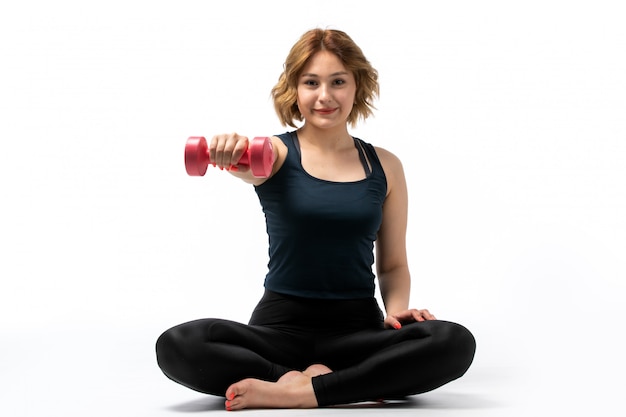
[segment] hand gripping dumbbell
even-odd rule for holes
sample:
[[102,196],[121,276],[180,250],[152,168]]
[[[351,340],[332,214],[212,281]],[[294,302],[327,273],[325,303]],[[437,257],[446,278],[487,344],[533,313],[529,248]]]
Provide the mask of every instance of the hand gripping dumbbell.
[[[269,137],[255,137],[250,143],[248,148],[239,160],[238,165],[248,165],[254,177],[261,178],[267,178],[271,174],[274,162],[274,155],[272,143]],[[204,176],[208,167],[211,163],[209,151],[206,139],[203,137],[189,137],[185,147],[185,164],[188,175],[193,176]]]

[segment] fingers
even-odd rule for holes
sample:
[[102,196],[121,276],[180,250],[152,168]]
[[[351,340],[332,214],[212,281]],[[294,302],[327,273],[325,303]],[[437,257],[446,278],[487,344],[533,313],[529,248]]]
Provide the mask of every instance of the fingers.
[[426,320],[437,320],[436,317],[427,310],[422,310],[423,316]]
[[229,134],[220,134],[213,137],[209,145],[209,152],[211,164],[221,169],[225,169],[229,170],[235,167],[248,147],[249,141],[247,137],[239,135],[235,133]]
[[414,320],[420,322],[428,320],[436,320],[436,317],[430,313],[427,309],[418,310],[414,309],[416,310],[411,310],[412,316]]
[[400,329],[402,326],[401,322],[396,318],[393,316],[389,316],[385,319],[384,324],[386,328]]
[[418,322],[422,322],[430,320],[437,320],[435,316],[426,309],[409,309],[396,314],[390,315],[385,319],[385,326],[389,328],[399,329],[402,327],[402,323]]

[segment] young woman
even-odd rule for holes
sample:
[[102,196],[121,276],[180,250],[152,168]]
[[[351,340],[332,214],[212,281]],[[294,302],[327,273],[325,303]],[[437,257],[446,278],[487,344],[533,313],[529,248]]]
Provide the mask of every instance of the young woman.
[[[201,319],[176,326],[159,336],[156,348],[159,366],[169,378],[196,391],[226,397],[226,410],[250,408],[309,408],[404,397],[432,390],[462,376],[473,361],[476,340],[461,324],[438,320],[426,309],[409,309],[410,279],[405,240],[407,225],[407,189],[401,161],[388,151],[351,136],[348,127],[372,114],[373,100],[378,94],[378,74],[346,32],[317,29],[306,32],[291,49],[278,82],[272,93],[279,120],[296,129],[271,138],[276,158],[270,178],[256,178],[244,167],[236,164],[248,145],[248,138],[237,134],[214,135],[210,143],[211,160],[237,177],[253,185],[265,213],[269,243],[269,269],[265,278],[265,292],[247,324],[220,319]],[[374,296],[377,277],[385,311],[383,315]]]

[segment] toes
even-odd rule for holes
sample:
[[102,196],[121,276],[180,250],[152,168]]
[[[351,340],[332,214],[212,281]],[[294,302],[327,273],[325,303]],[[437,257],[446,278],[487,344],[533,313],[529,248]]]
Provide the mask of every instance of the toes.
[[226,400],[225,403],[225,407],[226,411],[231,411],[238,410],[244,408],[242,402],[237,399],[233,400]]
[[243,390],[240,383],[235,383],[228,388],[225,394],[226,399],[232,401],[236,396],[241,395],[243,394]]
[[241,382],[241,381],[230,386],[227,390],[225,396],[226,396],[225,407],[227,411],[239,410],[245,407],[243,394],[244,395],[246,391],[246,384]]

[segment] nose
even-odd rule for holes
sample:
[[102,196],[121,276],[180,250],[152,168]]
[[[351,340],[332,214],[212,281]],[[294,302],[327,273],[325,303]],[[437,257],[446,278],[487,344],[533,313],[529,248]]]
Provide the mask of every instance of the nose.
[[327,102],[331,100],[332,98],[329,86],[327,84],[323,83],[320,86],[319,90],[319,94],[318,98],[320,102]]

